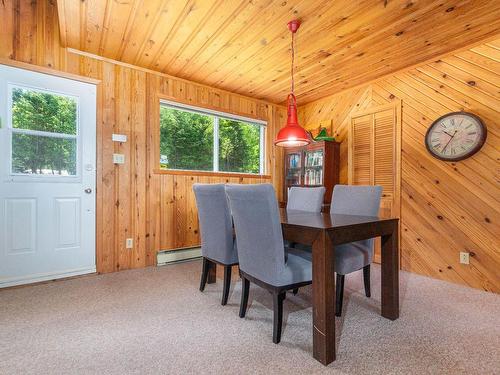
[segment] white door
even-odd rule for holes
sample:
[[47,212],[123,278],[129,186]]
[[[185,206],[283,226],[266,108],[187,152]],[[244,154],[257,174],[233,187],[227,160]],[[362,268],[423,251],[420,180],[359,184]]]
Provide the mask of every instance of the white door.
[[0,287],[10,286],[95,272],[95,238],[96,90],[95,85],[26,70],[0,65]]

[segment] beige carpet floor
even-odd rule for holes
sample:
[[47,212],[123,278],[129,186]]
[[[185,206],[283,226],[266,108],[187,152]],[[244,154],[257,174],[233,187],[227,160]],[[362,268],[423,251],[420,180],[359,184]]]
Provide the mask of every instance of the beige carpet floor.
[[203,294],[198,291],[200,261],[89,277],[0,291],[0,374],[286,374],[334,373],[339,374],[500,374],[500,296],[402,272],[401,277],[401,317],[396,321],[386,320],[379,315],[379,268],[375,265],[372,273],[373,295],[372,299],[364,298],[361,273],[347,276],[344,314],[336,323],[337,330],[338,360],[325,368],[312,358],[311,319],[311,287],[303,288],[296,297],[289,294],[285,302],[283,341],[278,346],[272,343],[272,302],[269,294],[257,287],[251,289],[247,319],[238,318],[240,283],[236,280],[226,307],[220,305],[222,283],[209,285]]

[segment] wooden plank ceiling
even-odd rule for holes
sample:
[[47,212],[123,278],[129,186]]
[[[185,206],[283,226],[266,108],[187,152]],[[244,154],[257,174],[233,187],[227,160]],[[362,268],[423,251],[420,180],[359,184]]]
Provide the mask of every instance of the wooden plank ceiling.
[[477,42],[498,33],[500,29],[500,0],[336,0],[57,0],[62,42],[65,46],[169,74],[215,87],[278,103],[284,100],[289,89],[290,53],[290,35],[285,24],[292,18],[302,19],[302,26],[297,35],[297,79],[296,92],[300,105]]

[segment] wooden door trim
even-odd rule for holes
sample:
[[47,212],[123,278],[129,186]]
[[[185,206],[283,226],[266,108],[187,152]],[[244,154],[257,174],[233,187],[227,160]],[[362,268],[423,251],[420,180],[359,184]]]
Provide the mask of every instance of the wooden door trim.
[[375,113],[377,113],[381,111],[377,111],[370,114],[370,165],[370,183],[371,185],[375,185]]
[[347,167],[348,171],[348,183],[349,185],[353,184],[353,138],[354,134],[353,125],[353,117],[349,117],[348,136],[348,163]]
[[395,118],[395,165],[394,167],[396,175],[395,178],[395,201],[397,206],[396,210],[398,217],[400,220],[398,224],[400,227],[401,219],[401,160],[402,144],[401,146],[402,138],[402,100],[400,99],[395,102],[395,110],[394,114]]

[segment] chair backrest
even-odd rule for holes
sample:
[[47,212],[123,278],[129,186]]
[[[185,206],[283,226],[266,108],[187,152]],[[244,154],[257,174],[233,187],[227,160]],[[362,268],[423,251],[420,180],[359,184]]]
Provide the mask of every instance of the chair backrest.
[[226,190],[234,222],[238,248],[239,266],[241,270],[251,276],[273,285],[275,280],[285,267],[285,252],[278,204],[273,186],[268,184],[245,185],[226,185]]
[[202,247],[201,247],[203,256],[225,264],[232,264],[238,262],[237,253],[234,244],[231,214],[225,190],[225,185],[221,184],[194,184],[193,189],[196,199],[200,227]]
[[324,196],[325,191],[325,187],[291,187],[288,193],[287,210],[298,210],[312,212],[321,212]]
[[[341,214],[367,216],[378,216],[380,207],[380,203],[382,192],[382,186],[346,185],[335,185],[332,196],[332,201],[330,211],[331,214]],[[358,244],[369,247],[373,250],[373,239],[370,239],[362,241],[357,241]]]
[[343,185],[335,185],[332,196],[332,202],[330,210],[330,213],[337,214],[344,214],[366,216],[378,216],[382,191],[382,186]]

